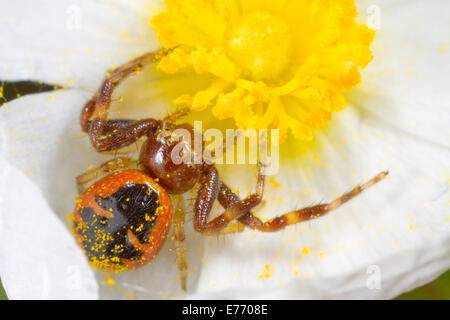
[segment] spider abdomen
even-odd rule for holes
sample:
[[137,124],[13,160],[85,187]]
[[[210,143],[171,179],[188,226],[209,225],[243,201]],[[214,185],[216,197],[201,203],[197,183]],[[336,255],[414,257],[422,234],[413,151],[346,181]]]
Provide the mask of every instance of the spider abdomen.
[[73,229],[79,244],[83,249],[91,264],[96,268],[119,272],[140,267],[151,262],[160,250],[167,236],[172,216],[172,207],[170,199],[165,190],[144,173],[134,170],[123,170],[110,175],[91,186],[77,201],[77,205],[75,209]]

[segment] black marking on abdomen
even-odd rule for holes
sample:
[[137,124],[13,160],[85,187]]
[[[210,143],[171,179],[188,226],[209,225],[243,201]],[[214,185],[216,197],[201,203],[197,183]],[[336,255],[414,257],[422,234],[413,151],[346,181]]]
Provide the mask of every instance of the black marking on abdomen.
[[109,219],[95,213],[91,207],[81,209],[79,213],[86,226],[88,226],[76,231],[83,237],[83,247],[86,249],[89,259],[96,258],[100,260],[110,260],[114,258],[134,260],[139,260],[143,254],[134,247],[128,239],[127,233],[130,229],[133,233],[142,244],[148,244],[150,239],[148,237],[157,219],[156,212],[159,206],[159,194],[154,190],[145,185],[130,184],[123,187],[114,194],[107,198],[96,197],[97,204],[104,210],[113,214],[114,218]]

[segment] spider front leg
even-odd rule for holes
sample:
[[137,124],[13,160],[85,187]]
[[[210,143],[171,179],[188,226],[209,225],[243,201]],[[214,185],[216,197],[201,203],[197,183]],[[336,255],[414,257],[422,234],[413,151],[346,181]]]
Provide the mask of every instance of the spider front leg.
[[208,218],[215,202],[218,198],[221,184],[217,170],[215,167],[209,167],[202,180],[194,206],[194,226],[195,230],[201,233],[212,234],[216,234],[226,229],[230,222],[240,218],[256,206],[261,203],[264,191],[264,180],[263,167],[259,164],[258,175],[258,179],[255,193],[246,198],[246,199],[223,207],[227,208],[225,212],[213,220],[208,223]]
[[118,150],[135,143],[137,140],[145,135],[155,131],[159,124],[158,120],[148,119],[143,121],[123,120],[114,120],[106,121],[96,120],[92,121],[92,125],[91,128],[98,128],[91,130],[89,134],[93,147],[99,152],[104,152]]
[[111,102],[112,94],[116,86],[124,79],[144,66],[157,61],[172,51],[164,49],[154,53],[149,53],[129,62],[113,71],[109,77],[104,81],[99,91],[93,97],[83,108],[80,120],[82,129],[89,134],[91,142],[95,149],[100,152],[115,150],[131,144],[155,127],[155,120],[134,121],[120,120],[111,123],[108,119],[108,115]]
[[[294,211],[275,218],[267,222],[263,222],[250,212],[239,218],[239,221],[250,228],[262,232],[275,232],[283,229],[291,225],[321,217],[334,210],[356,197],[366,190],[373,186],[387,177],[388,172],[382,172],[368,182],[360,186],[355,187],[354,189],[335,200],[329,203],[315,206]],[[230,190],[223,182],[221,185],[218,201],[225,207],[227,207],[240,202],[239,197]]]
[[77,187],[80,195],[85,191],[87,184],[105,175],[113,172],[119,169],[124,169],[133,168],[138,169],[140,165],[139,162],[125,157],[120,157],[113,160],[108,161],[104,163],[99,167],[91,170],[81,175],[76,178]]

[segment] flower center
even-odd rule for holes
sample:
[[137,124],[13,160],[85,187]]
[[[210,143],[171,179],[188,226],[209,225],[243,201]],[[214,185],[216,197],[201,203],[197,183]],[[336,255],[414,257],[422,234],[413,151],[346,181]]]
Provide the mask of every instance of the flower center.
[[168,11],[161,13],[152,20],[152,24],[157,32],[159,40],[165,48],[175,48],[171,54],[161,60],[157,68],[164,73],[175,76],[168,81],[160,81],[166,91],[174,94],[173,101],[176,106],[189,108],[198,115],[202,111],[209,109],[218,122],[232,118],[239,129],[279,129],[281,142],[291,137],[303,141],[311,141],[314,136],[314,131],[323,128],[334,112],[339,112],[347,106],[346,92],[361,82],[361,71],[374,59],[370,47],[376,32],[356,22],[357,10],[354,0],[282,0],[166,0]]
[[244,75],[255,81],[271,79],[275,78],[283,72],[288,65],[291,54],[291,46],[292,40],[290,30],[287,24],[282,20],[267,12],[258,11],[243,17],[238,23],[233,25],[232,29],[229,31],[228,52],[230,56],[243,70]]

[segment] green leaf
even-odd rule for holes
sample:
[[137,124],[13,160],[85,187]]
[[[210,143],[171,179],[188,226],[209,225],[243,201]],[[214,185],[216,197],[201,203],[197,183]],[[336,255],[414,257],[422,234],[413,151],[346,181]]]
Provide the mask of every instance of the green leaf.
[[405,294],[399,297],[398,300],[450,300],[450,272],[448,272],[443,275],[437,280],[423,287],[413,291]]
[[2,285],[1,279],[0,281],[0,300],[8,300],[6,294],[6,293]]

